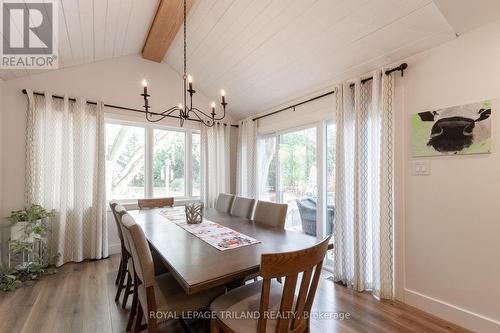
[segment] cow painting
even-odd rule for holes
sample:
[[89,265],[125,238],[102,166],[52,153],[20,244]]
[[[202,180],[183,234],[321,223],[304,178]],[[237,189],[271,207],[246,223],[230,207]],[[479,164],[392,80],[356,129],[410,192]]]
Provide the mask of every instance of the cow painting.
[[413,156],[428,156],[448,154],[464,154],[489,153],[491,146],[491,101],[483,101],[485,102],[474,103],[431,111],[422,112],[415,115],[412,120],[412,140]]

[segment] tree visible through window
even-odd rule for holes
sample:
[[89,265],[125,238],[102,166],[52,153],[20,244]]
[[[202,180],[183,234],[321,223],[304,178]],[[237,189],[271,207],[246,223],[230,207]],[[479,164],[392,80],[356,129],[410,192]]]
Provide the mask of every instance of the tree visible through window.
[[141,127],[121,125],[119,124],[106,124],[106,186],[108,198],[121,199],[143,198],[145,190],[145,177],[144,172],[145,150],[145,129]]

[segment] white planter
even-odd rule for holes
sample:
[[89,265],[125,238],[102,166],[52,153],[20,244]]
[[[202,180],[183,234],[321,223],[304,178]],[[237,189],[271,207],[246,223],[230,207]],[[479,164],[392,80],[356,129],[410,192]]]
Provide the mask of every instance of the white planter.
[[[29,223],[25,222],[17,222],[15,225],[11,226],[11,241],[17,241],[22,240],[26,242],[32,243],[34,240],[32,235],[24,240],[25,235],[24,230],[26,226]],[[38,219],[37,224],[41,222],[42,221]]]

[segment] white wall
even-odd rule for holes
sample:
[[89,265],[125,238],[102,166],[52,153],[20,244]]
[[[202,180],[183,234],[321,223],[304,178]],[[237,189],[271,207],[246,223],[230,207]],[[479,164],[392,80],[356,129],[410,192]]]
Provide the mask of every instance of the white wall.
[[[142,90],[141,82],[143,78],[147,79],[150,86],[149,91],[152,96],[150,102],[153,110],[162,110],[165,106],[176,105],[181,101],[182,89],[181,77],[170,67],[165,64],[159,64],[145,60],[137,55],[53,71],[4,82],[3,111],[3,122],[0,122],[0,154],[1,160],[0,181],[3,177],[4,182],[0,184],[0,217],[6,216],[9,211],[24,206],[25,134],[27,98],[20,91],[25,88],[37,91],[43,91],[61,95],[66,94],[72,97],[83,97],[89,100],[101,100],[108,104],[112,104],[141,109],[143,104],[140,94]],[[119,248],[119,242],[113,220],[108,219],[110,250],[114,252]],[[113,114],[123,118],[143,120],[143,115],[124,111],[119,112],[111,109],[106,109],[107,114]],[[210,106],[210,100],[198,92],[195,96],[195,100],[198,105]],[[170,120],[170,124],[177,124],[176,120]]]
[[403,234],[402,245],[396,247],[396,255],[405,259],[398,261],[397,273],[405,279],[398,284],[399,294],[405,302],[478,332],[500,332],[500,215],[499,211],[500,195],[500,121],[498,103],[493,107],[493,150],[492,154],[422,158],[417,160],[429,160],[431,165],[431,176],[413,176],[411,167],[414,160],[410,154],[410,116],[418,112],[500,97],[500,20],[465,34],[453,41],[405,60],[410,65],[403,78],[398,79],[397,99],[402,107],[401,121],[396,142],[400,142],[403,159],[399,160],[397,173],[401,170],[405,204],[403,208],[404,226],[398,221],[396,236]]

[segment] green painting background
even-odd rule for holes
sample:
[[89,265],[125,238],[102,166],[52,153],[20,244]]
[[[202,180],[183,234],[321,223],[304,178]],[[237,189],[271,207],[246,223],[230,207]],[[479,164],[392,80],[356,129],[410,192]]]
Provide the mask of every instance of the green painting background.
[[[427,144],[430,138],[431,129],[434,124],[432,121],[422,121],[417,113],[411,117],[411,125],[412,131],[411,136],[412,156],[415,157],[430,156],[453,155],[457,154],[461,155],[472,154],[482,154],[491,152],[491,137],[485,140],[473,144],[469,147],[455,153],[452,152],[448,153],[442,153],[435,150],[432,146],[428,146]],[[482,107],[491,108],[491,100],[482,101]],[[491,117],[487,120],[491,122]]]

